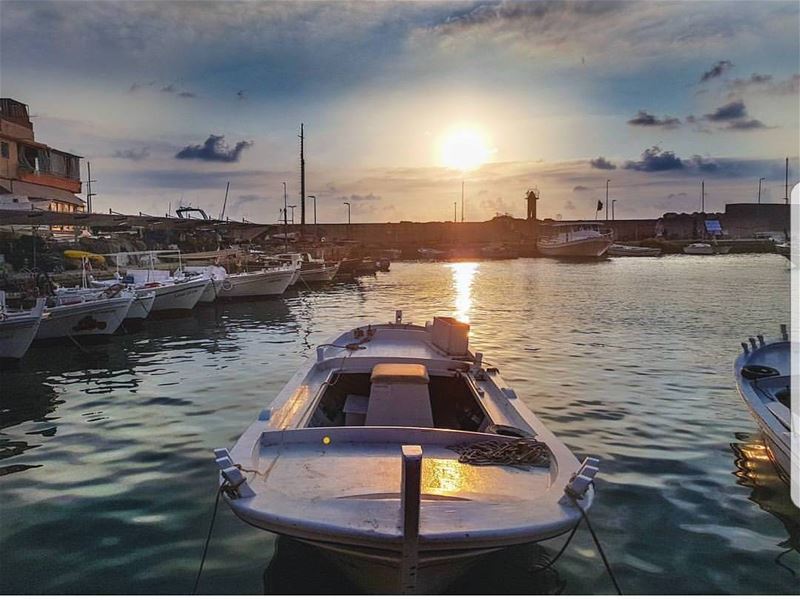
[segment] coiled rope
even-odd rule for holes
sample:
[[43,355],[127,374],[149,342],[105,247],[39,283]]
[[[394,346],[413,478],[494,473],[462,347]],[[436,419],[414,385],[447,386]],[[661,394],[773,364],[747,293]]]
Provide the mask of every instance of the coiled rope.
[[447,448],[459,454],[458,461],[465,464],[478,465],[489,465],[512,466],[525,468],[532,467],[546,467],[550,465],[550,452],[546,444],[531,438],[522,438],[506,441],[491,440],[475,443],[450,446]]

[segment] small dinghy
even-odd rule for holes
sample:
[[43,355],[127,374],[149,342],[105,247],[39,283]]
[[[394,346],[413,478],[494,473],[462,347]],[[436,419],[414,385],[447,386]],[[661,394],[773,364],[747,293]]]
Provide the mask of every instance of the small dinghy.
[[[735,362],[735,373],[738,390],[762,433],[768,451],[773,461],[787,478],[791,471],[791,434],[790,430],[791,412],[790,394],[791,386],[791,346],[785,326],[782,326],[782,339],[767,343],[760,334],[757,338],[749,338],[750,345],[742,343],[743,351]],[[793,460],[800,461],[800,457],[795,456]]]
[[634,246],[618,244],[613,244],[608,248],[607,253],[609,256],[622,257],[653,257],[660,256],[661,252],[661,248],[656,248],[641,246]]
[[498,370],[468,348],[469,325],[439,316],[423,327],[403,322],[399,310],[394,323],[358,327],[323,343],[231,449],[215,449],[224,495],[233,512],[247,524],[323,548],[349,578],[367,592],[440,592],[480,557],[509,546],[547,540],[571,530],[592,503],[596,458],[579,463],[571,451],[550,432],[500,376]]

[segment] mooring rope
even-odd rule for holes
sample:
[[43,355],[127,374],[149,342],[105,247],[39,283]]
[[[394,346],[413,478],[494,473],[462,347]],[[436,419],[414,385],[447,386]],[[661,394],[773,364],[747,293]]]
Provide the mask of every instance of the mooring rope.
[[459,454],[458,462],[466,464],[479,465],[492,465],[526,467],[546,467],[550,465],[550,456],[549,449],[546,444],[531,438],[521,438],[507,441],[490,440],[481,442],[451,446],[447,448]]

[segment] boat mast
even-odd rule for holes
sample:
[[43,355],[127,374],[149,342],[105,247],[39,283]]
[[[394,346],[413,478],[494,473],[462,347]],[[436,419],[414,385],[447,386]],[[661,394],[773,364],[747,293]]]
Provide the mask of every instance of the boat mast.
[[300,204],[301,212],[301,232],[305,224],[305,171],[304,148],[304,124],[301,122],[300,143],[300,165],[301,171],[300,192],[301,200]]
[[787,156],[785,163],[785,204],[789,204],[789,159]]

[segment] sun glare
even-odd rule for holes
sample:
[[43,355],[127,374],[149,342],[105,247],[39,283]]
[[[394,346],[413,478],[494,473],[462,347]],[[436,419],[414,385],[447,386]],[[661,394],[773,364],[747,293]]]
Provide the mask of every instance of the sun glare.
[[444,137],[441,146],[441,160],[444,167],[466,171],[471,170],[479,167],[488,160],[492,152],[483,135],[476,130],[464,128],[451,132]]

